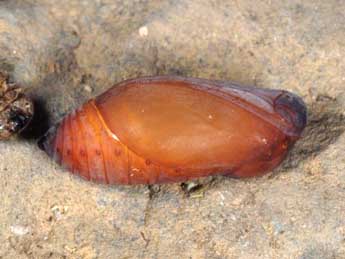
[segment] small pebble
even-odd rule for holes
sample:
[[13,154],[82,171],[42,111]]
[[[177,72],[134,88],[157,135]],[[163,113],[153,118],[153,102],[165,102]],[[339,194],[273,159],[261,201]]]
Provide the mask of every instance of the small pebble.
[[23,226],[19,225],[13,225],[15,226],[11,226],[10,229],[12,233],[18,236],[22,236],[28,234],[30,232],[30,228],[28,227]]
[[148,36],[148,28],[145,26],[143,26],[139,28],[139,33],[140,37],[144,37]]
[[84,90],[89,93],[91,93],[93,91],[92,87],[91,87],[88,85],[84,85]]
[[231,204],[235,206],[239,206],[242,202],[243,201],[243,197],[239,196],[240,197],[236,197],[234,200],[233,199]]
[[54,205],[51,209],[52,212],[56,220],[61,220],[63,216],[63,214],[65,214],[68,210],[68,206],[62,206]]

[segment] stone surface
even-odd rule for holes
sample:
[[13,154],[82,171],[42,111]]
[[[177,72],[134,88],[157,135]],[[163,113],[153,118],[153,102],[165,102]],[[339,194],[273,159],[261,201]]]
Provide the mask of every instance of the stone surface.
[[[30,128],[19,138],[0,143],[0,258],[237,258],[345,258],[345,120],[345,58],[345,6],[341,0],[272,1],[222,0],[159,1],[81,0],[2,0],[0,4],[0,69],[9,73],[12,79],[21,84],[37,103],[35,120]],[[286,161],[272,174],[258,179],[238,180],[221,177],[204,179],[194,183],[132,187],[95,185],[68,174],[49,159],[36,145],[36,139],[49,126],[86,100],[102,92],[116,82],[139,76],[171,74],[238,81],[242,83],[290,90],[302,96],[309,107],[309,124],[302,139],[294,148]]]

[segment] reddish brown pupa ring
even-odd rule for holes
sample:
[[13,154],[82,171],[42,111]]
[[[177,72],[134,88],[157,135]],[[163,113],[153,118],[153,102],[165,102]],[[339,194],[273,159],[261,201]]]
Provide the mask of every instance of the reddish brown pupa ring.
[[167,76],[141,78],[125,81],[113,87],[103,94],[87,102],[83,106],[64,118],[58,127],[49,131],[40,142],[40,146],[59,163],[66,167],[72,172],[92,181],[111,184],[149,184],[185,181],[193,178],[219,174],[237,177],[248,177],[261,175],[276,167],[283,159],[291,147],[300,136],[306,124],[306,108],[303,102],[298,96],[283,90],[262,89],[253,87],[240,86],[235,83],[202,79]]

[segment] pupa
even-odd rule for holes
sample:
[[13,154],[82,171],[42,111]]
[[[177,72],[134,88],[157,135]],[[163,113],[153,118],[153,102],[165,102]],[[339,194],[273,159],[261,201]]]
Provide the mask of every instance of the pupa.
[[108,184],[147,184],[179,182],[196,178],[220,174],[239,178],[258,176],[270,171],[280,164],[295,142],[299,139],[307,121],[306,107],[301,98],[294,94],[284,90],[265,89],[241,85],[231,82],[173,76],[155,76],[128,80],[117,84],[99,96],[88,101],[78,109],[68,115],[55,127],[51,128],[39,142],[40,147],[57,162],[73,173],[91,181]]

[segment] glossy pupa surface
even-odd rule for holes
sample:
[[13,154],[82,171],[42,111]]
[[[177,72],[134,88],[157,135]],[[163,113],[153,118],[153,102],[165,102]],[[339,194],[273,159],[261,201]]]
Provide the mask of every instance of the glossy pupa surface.
[[59,126],[49,132],[41,142],[43,149],[57,161],[71,171],[87,179],[98,182],[114,184],[162,183],[183,181],[194,178],[217,174],[229,175],[236,177],[247,177],[261,175],[277,166],[283,159],[293,144],[300,136],[306,123],[306,109],[302,100],[294,94],[284,91],[242,86],[232,82],[215,81],[203,79],[165,76],[161,77],[150,77],[128,80],[116,85],[101,95],[87,102],[83,106],[64,118]]

